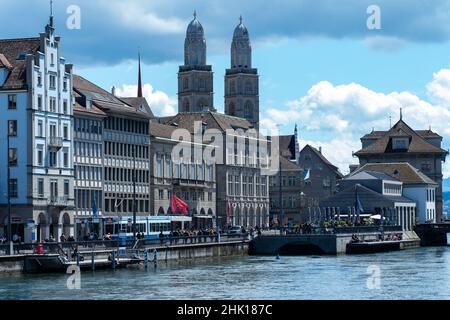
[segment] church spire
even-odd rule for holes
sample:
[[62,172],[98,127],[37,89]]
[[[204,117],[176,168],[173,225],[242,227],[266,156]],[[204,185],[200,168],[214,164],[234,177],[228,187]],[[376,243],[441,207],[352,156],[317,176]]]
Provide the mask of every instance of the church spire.
[[139,68],[138,75],[138,90],[137,97],[143,97],[142,91],[142,87],[141,70],[141,65],[140,52],[140,48],[138,51],[138,70]]
[[402,108],[400,108],[400,120],[403,120],[403,115]]

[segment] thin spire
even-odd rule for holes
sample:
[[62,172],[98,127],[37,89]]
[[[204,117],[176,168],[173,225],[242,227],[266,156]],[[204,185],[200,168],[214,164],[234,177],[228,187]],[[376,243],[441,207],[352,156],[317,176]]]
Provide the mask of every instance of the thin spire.
[[143,97],[142,91],[142,87],[141,70],[141,66],[140,51],[140,47],[138,50],[138,70],[139,68],[138,75],[138,91],[137,96],[139,97]]
[[389,127],[392,128],[392,116],[389,116],[389,123],[390,123]]
[[197,13],[196,10],[194,10],[193,15],[194,19],[198,18],[197,17]]
[[241,14],[239,20],[240,20],[240,24],[244,23],[243,22],[243,18]]
[[400,108],[400,120],[404,119],[403,118],[402,108]]
[[53,0],[50,0],[50,26],[53,27]]

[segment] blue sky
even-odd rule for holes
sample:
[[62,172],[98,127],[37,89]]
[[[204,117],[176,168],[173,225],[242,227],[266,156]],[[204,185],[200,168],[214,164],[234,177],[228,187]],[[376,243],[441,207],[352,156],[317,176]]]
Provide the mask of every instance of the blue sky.
[[[349,163],[356,163],[350,154],[360,147],[359,139],[361,135],[374,129],[389,129],[389,116],[398,121],[399,108],[403,107],[406,122],[418,129],[425,129],[430,126],[444,137],[444,148],[450,148],[450,66],[450,1],[388,0],[369,1],[363,0],[334,1],[330,0],[285,0],[265,2],[254,0],[227,1],[161,0],[107,0],[88,1],[56,0],[54,9],[57,31],[62,36],[64,55],[75,67],[76,72],[107,89],[114,85],[121,94],[134,94],[137,74],[137,47],[142,49],[144,91],[156,114],[170,114],[176,110],[177,76],[178,66],[182,63],[185,31],[195,9],[204,28],[208,49],[208,59],[215,73],[215,104],[218,110],[223,110],[223,76],[230,62],[229,54],[232,34],[241,13],[250,33],[253,49],[253,66],[259,68],[262,124],[271,129],[275,123],[282,123],[284,134],[292,132],[295,124],[299,124],[302,144],[308,143],[323,147],[324,153],[345,172]],[[49,0],[0,0],[0,19],[2,38],[37,36],[48,20]],[[377,4],[381,11],[381,30],[369,30],[365,24],[369,16],[366,11],[370,4]],[[81,30],[69,30],[66,26],[68,5],[78,5],[81,10]],[[450,176],[450,166],[445,165],[446,176]]]

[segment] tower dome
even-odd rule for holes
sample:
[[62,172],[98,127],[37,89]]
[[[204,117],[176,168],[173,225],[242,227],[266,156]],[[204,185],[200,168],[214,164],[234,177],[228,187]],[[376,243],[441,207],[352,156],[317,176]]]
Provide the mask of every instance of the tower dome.
[[206,41],[204,35],[204,30],[200,22],[198,21],[196,12],[194,10],[194,18],[188,26],[186,34],[185,45],[185,65],[190,66],[197,66],[206,65]]
[[235,28],[233,38],[235,40],[245,40],[249,41],[249,36],[248,31],[243,22],[242,16],[241,15],[239,25]]
[[204,38],[204,30],[200,22],[198,21],[196,12],[194,10],[194,18],[190,23],[188,26],[186,34],[186,37],[200,38]]
[[239,25],[235,28],[231,48],[231,68],[243,68],[247,69],[251,68],[252,60],[251,56],[252,52],[249,34],[247,29],[243,23],[242,15],[240,17],[240,21]]

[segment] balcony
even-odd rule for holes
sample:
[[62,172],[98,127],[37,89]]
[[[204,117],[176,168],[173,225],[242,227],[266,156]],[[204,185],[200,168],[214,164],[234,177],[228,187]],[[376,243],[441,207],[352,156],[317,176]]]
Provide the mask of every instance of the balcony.
[[59,137],[51,136],[49,139],[49,147],[52,148],[61,149],[63,146],[63,138]]
[[59,196],[61,197],[55,196],[50,196],[50,199],[49,197],[48,202],[49,206],[53,207],[64,208],[68,207],[69,201],[68,197],[66,196]]

